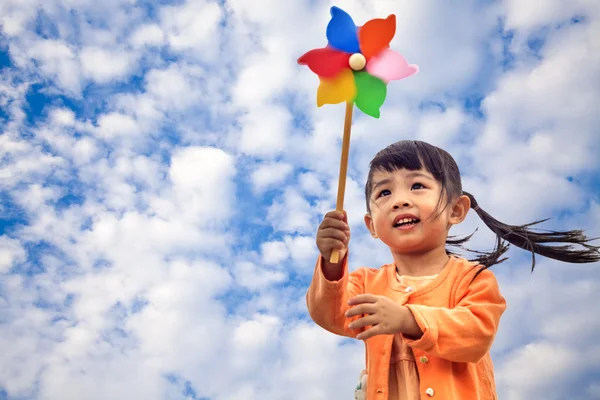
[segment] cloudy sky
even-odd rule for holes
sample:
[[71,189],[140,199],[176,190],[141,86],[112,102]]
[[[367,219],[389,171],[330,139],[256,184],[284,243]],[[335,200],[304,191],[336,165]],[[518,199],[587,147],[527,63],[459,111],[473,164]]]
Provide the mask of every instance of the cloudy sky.
[[[295,60],[307,50],[323,46],[331,2],[320,0],[174,0],[0,0],[0,399],[94,400],[167,399],[350,399],[364,360],[362,343],[337,337],[315,326],[307,316],[304,297],[317,255],[313,237],[324,212],[334,209],[344,105],[316,108],[317,77]],[[391,259],[386,248],[369,237],[361,222],[365,209],[363,192],[368,163],[377,150],[399,139],[417,138],[444,147],[455,156],[463,172],[465,186],[492,215],[513,224],[552,216],[546,227],[554,229],[586,228],[591,236],[600,236],[600,77],[600,4],[595,0],[339,1],[334,4],[348,11],[359,25],[371,18],[397,14],[398,28],[391,47],[420,67],[420,74],[389,85],[389,94],[379,120],[355,113],[346,199],[353,234],[351,267],[377,267]],[[529,255],[514,250],[510,261],[494,268],[509,304],[493,348],[499,399],[600,399],[600,320],[595,316],[600,299],[600,265],[568,265],[541,259],[531,275]],[[479,227],[471,247],[483,250],[493,246],[493,238],[472,215],[455,233],[468,233]]]

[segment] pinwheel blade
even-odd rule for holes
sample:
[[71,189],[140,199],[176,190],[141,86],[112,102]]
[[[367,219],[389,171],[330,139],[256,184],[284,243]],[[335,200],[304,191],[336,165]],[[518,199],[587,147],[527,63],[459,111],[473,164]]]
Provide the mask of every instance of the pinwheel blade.
[[392,14],[385,19],[373,19],[367,22],[360,28],[358,33],[361,52],[368,60],[376,55],[383,50],[389,48],[390,43],[395,34],[396,28],[396,18],[394,14]]
[[380,117],[380,108],[383,104],[385,100],[387,92],[386,84],[380,79],[369,74],[369,73],[362,71],[354,72],[354,77],[357,91],[355,101],[356,106],[364,113],[373,117],[378,118]]
[[390,49],[388,49],[381,52],[367,63],[366,70],[372,75],[379,78],[385,82],[402,79],[418,73],[419,69],[417,65],[409,64],[403,56],[396,52]]
[[332,48],[326,47],[327,48],[315,49],[306,53],[298,59],[298,63],[302,65],[306,65],[321,78],[332,78],[338,75],[344,68],[348,68],[349,62],[350,54]]
[[326,34],[330,46],[347,53],[352,54],[360,51],[356,25],[350,15],[338,7],[333,6],[331,9],[331,19],[327,27]]
[[356,95],[356,87],[354,75],[351,70],[345,69],[336,77],[332,79],[328,79],[320,78],[320,84],[317,91],[317,105],[320,107],[325,104],[336,104],[354,99]]

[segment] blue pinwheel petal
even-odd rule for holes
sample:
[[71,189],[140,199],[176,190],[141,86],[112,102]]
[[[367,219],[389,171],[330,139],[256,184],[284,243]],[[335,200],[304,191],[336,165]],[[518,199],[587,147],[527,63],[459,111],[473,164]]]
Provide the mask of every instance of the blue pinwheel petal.
[[341,9],[333,5],[330,12],[332,17],[327,27],[326,34],[329,44],[329,45],[338,50],[352,54],[360,52],[359,42],[357,32],[357,28],[351,16]]

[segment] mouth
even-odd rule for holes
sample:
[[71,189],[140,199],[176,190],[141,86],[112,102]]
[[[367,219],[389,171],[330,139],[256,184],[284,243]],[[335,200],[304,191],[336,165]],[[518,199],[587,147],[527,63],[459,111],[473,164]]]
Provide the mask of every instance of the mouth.
[[420,219],[417,218],[412,216],[401,216],[397,218],[394,221],[393,227],[396,228],[405,227],[405,228],[413,226],[420,222]]

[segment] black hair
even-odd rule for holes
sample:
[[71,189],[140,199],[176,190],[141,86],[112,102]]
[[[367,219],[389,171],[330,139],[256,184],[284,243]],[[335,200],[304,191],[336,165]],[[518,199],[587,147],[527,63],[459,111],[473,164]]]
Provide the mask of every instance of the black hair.
[[[535,267],[535,254],[570,263],[588,263],[600,261],[600,247],[588,244],[592,239],[588,239],[581,230],[573,230],[564,232],[535,230],[530,227],[548,219],[537,221],[524,225],[510,225],[500,222],[481,208],[473,195],[463,191],[460,171],[453,157],[445,150],[421,141],[407,140],[394,143],[377,153],[371,163],[365,190],[367,211],[371,213],[370,200],[372,193],[374,171],[392,172],[399,169],[416,170],[427,170],[441,185],[441,192],[437,208],[441,214],[449,203],[462,195],[469,197],[472,208],[487,227],[496,234],[496,244],[491,252],[470,251],[478,255],[472,260],[483,266],[475,277],[482,271],[507,259],[504,255],[511,244],[528,251],[532,252],[532,273]],[[462,238],[448,237],[447,245],[461,248],[474,234]],[[447,254],[454,254],[449,249]],[[580,245],[576,249],[573,244]],[[561,245],[549,245],[553,243]]]

